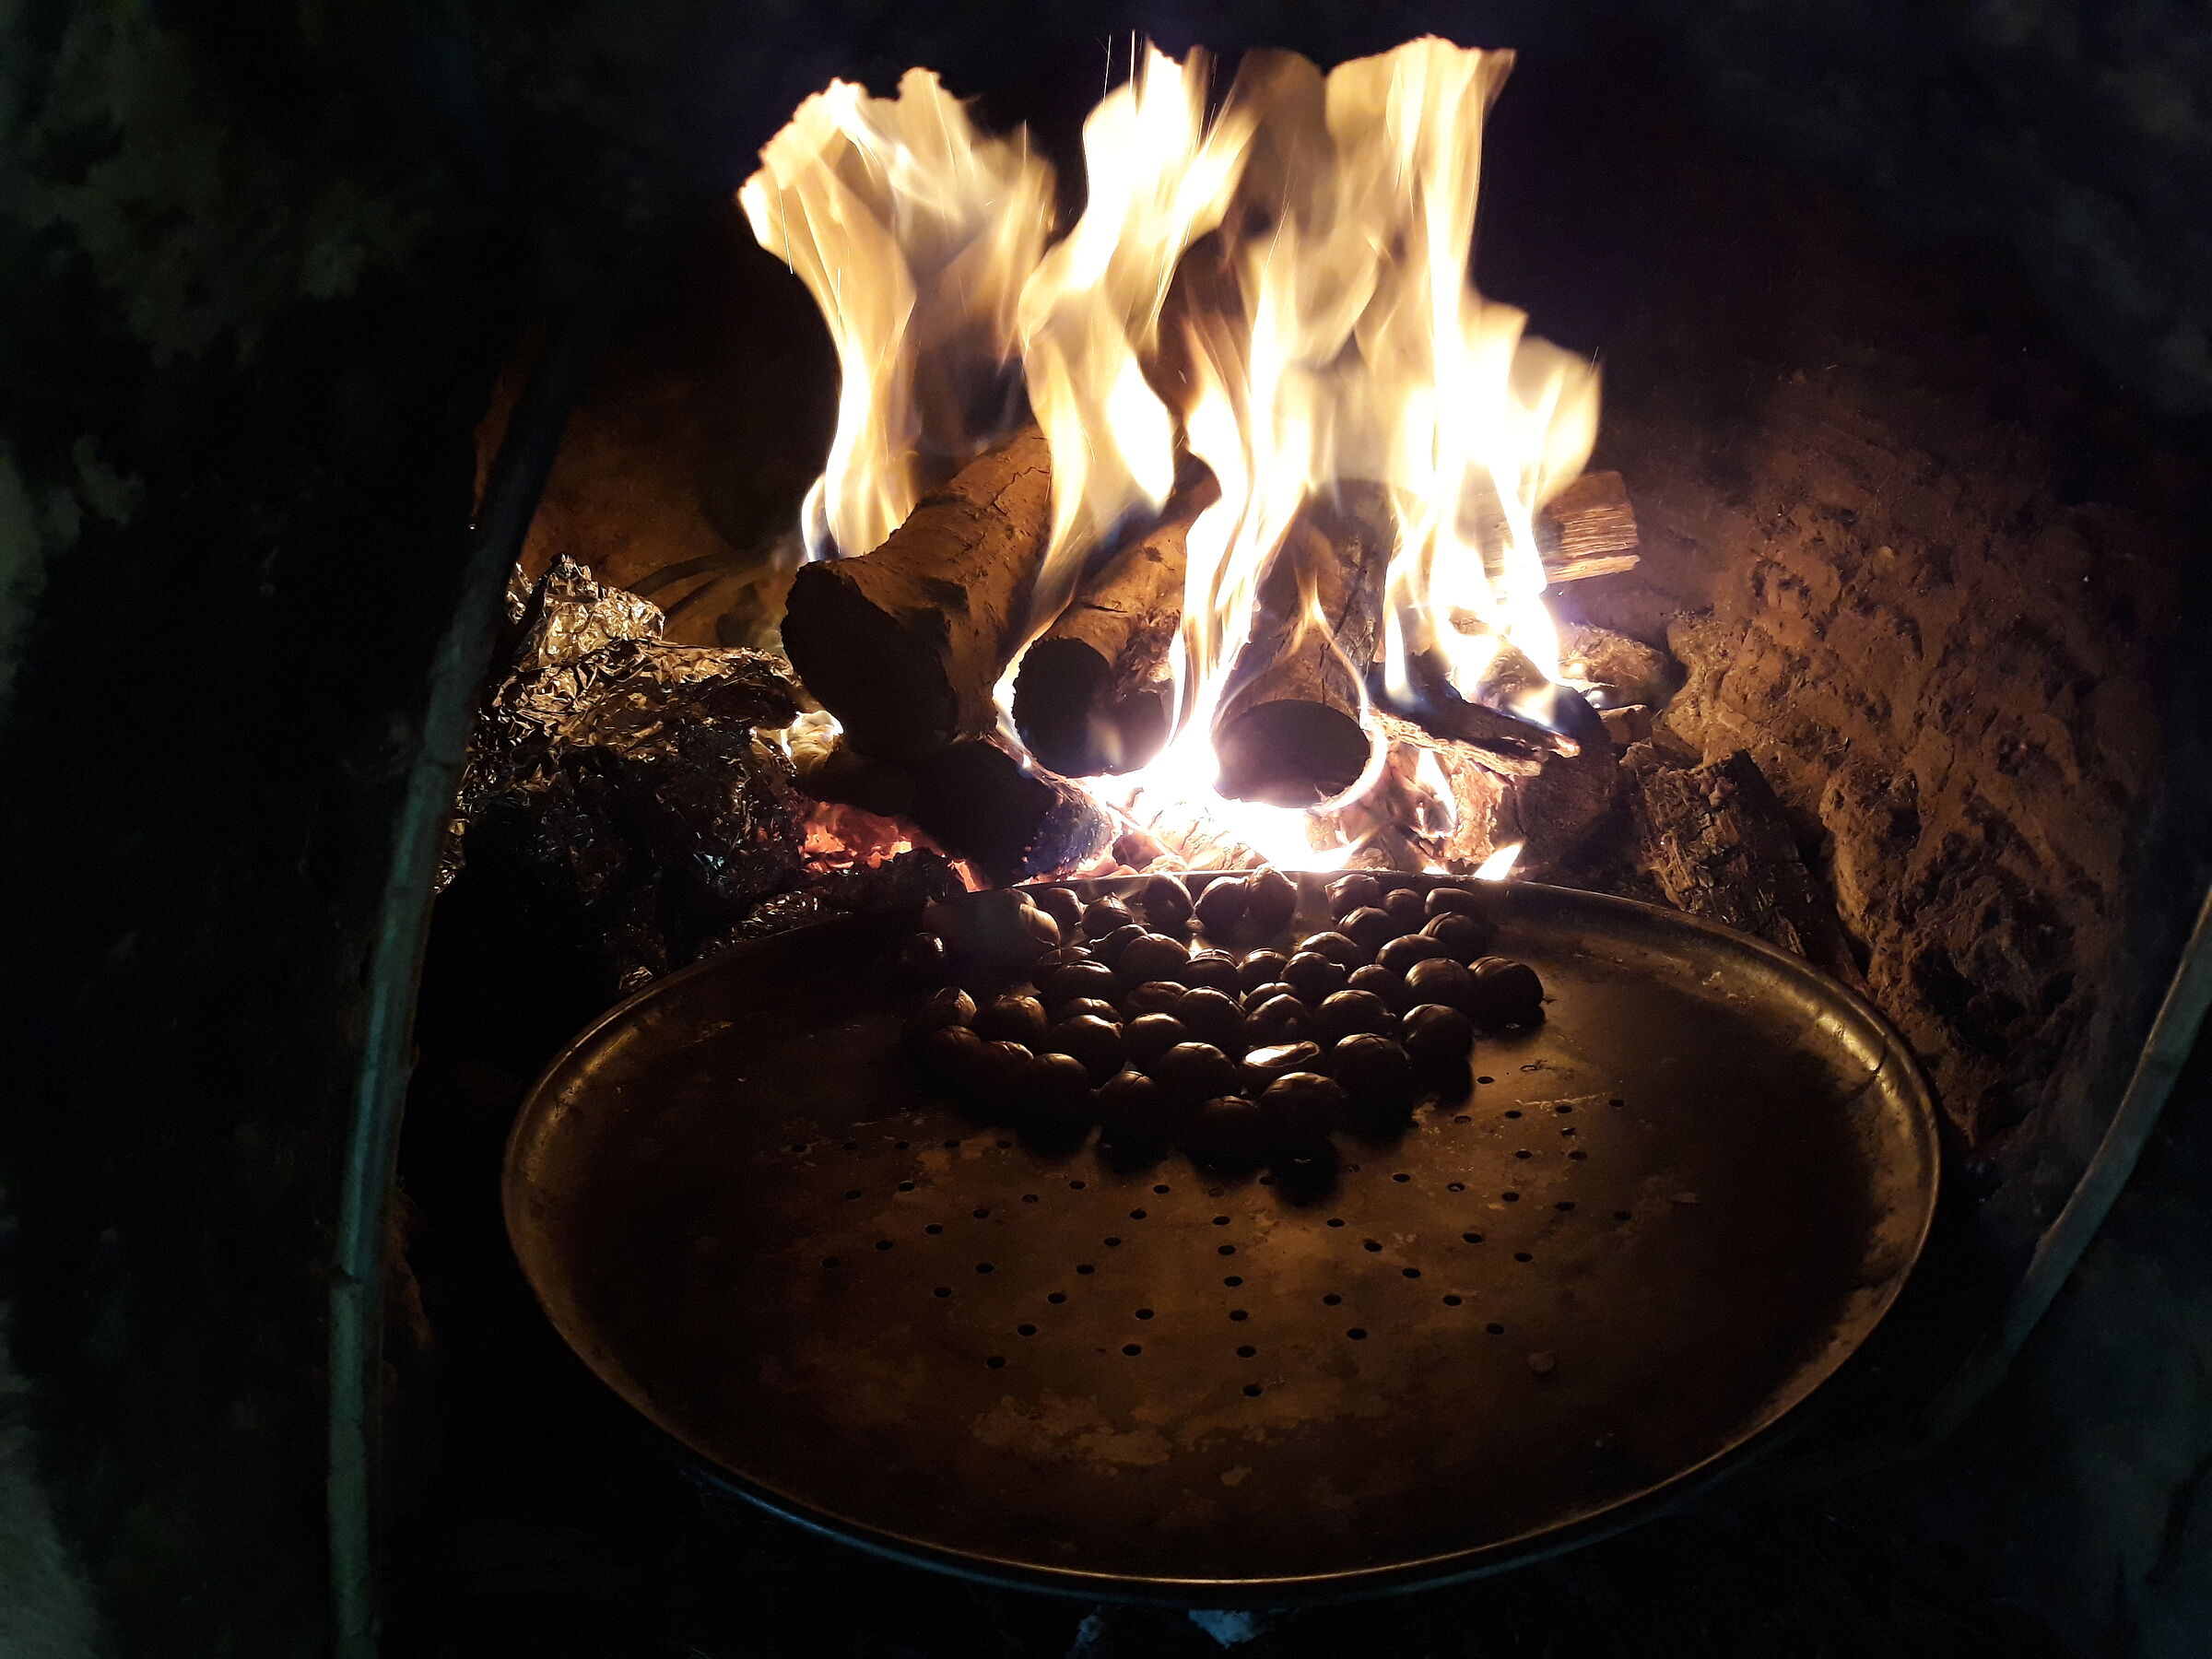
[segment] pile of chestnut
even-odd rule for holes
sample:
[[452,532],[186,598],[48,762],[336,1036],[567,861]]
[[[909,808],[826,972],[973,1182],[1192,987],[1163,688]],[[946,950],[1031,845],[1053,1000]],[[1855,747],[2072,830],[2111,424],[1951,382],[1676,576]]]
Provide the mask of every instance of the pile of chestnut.
[[930,927],[902,947],[901,967],[919,978],[1007,987],[996,993],[940,982],[909,1026],[931,1080],[986,1123],[1021,1125],[1043,1144],[1077,1145],[1096,1123],[1111,1153],[1143,1159],[1178,1144],[1201,1166],[1225,1171],[1324,1158],[1332,1130],[1391,1133],[1424,1097],[1464,1092],[1475,1032],[1530,1025],[1542,1018],[1543,984],[1527,964],[1488,955],[1496,889],[1394,885],[1389,875],[1347,874],[1326,888],[1335,926],[1278,947],[1297,912],[1297,888],[1279,871],[1211,879],[1195,898],[1179,877],[1154,875],[1134,897],[1083,900],[1068,888],[1018,888],[931,907]]

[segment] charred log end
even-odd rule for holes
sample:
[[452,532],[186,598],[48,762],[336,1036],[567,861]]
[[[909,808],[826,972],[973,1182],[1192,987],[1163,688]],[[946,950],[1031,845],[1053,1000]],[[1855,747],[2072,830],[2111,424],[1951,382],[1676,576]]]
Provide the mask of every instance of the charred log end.
[[865,599],[837,562],[805,565],[793,578],[782,629],[783,646],[795,672],[816,700],[837,714],[853,748],[867,755],[896,758],[911,756],[931,747],[954,727],[958,713],[956,690],[946,676],[941,655],[895,618]]
[[1036,642],[1023,657],[1014,699],[1014,720],[1024,742],[1042,764],[1064,776],[1077,777],[1128,772],[1147,764],[1166,743],[1169,717],[1165,696],[1148,688],[1115,700],[1112,688],[1114,668],[1095,648],[1080,640],[1046,638]]
[[1354,716],[1322,702],[1285,700],[1258,704],[1237,714],[1218,730],[1215,746],[1221,768],[1218,787],[1230,798],[1304,808],[1342,793],[1357,782],[1370,757],[1370,740]]
[[972,739],[950,745],[920,767],[913,818],[947,853],[972,863],[987,878],[1002,886],[1035,877],[1054,875],[1092,862],[1110,849],[1115,835],[1112,821],[1078,790],[1062,781],[1027,771],[1013,756],[988,739]]

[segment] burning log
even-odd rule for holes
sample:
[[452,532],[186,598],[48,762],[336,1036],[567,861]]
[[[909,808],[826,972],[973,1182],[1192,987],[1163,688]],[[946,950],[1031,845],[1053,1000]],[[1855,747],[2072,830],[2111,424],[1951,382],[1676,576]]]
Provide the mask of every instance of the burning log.
[[[1184,571],[1184,540],[1190,524],[1217,494],[1210,483],[1182,497],[1161,524],[1103,567],[1059,621],[1024,655],[1017,680],[1014,714],[1022,739],[1044,764],[1069,777],[1134,771],[1150,759],[1167,736],[1171,691],[1164,676],[1168,649],[1180,622]],[[1640,535],[1620,475],[1605,472],[1579,478],[1537,513],[1537,535],[1548,581],[1562,583],[1633,569]],[[1478,705],[1445,702],[1424,716],[1429,736],[1485,750],[1495,771],[1530,771],[1553,745],[1538,728]],[[1307,715],[1335,752],[1348,749],[1336,722]]]
[[1120,829],[1084,792],[1058,778],[1028,768],[992,737],[975,737],[956,742],[931,755],[914,771],[914,821],[942,847],[973,865],[985,877],[999,885],[1065,873],[1090,865],[1112,850]]
[[1050,524],[1052,478],[1044,436],[1032,426],[971,463],[943,488],[923,499],[902,525],[871,554],[805,566],[793,580],[782,629],[784,650],[808,691],[841,723],[856,751],[882,758],[911,759],[993,726],[992,692],[1018,642]]
[[1357,782],[1371,758],[1371,737],[1362,724],[1362,681],[1377,650],[1388,548],[1383,540],[1347,515],[1311,503],[1300,514],[1261,586],[1249,639],[1240,659],[1237,688],[1227,698],[1217,724],[1215,746],[1220,763],[1219,790],[1231,797],[1302,807],[1341,793]]
[[1167,675],[1169,649],[1180,624],[1185,577],[1187,532],[1200,512],[1219,496],[1209,476],[1177,497],[1162,522],[1108,561],[1052,628],[1024,653],[1016,684],[1012,713],[1023,741],[1042,763],[1063,775],[1079,777],[1135,771],[1154,758],[1169,735],[1172,692]]

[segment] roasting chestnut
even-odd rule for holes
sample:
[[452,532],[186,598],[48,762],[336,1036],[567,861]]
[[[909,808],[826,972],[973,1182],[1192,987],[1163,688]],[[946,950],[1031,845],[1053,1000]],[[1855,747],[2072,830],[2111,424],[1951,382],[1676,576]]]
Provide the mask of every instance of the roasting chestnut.
[[1101,936],[1092,936],[1088,946],[1096,958],[1112,967],[1119,967],[1122,955],[1129,944],[1145,935],[1145,929],[1132,923],[1113,929]]
[[1228,1171],[1245,1170],[1258,1163],[1263,1152],[1263,1115],[1258,1106],[1245,1098],[1230,1095],[1206,1100],[1182,1131],[1182,1144],[1194,1161],[1207,1169]]
[[1281,980],[1281,970],[1288,964],[1288,953],[1271,949],[1256,949],[1244,954],[1240,966],[1240,983],[1246,990]]
[[1192,1033],[1181,1021],[1170,1014],[1150,1012],[1132,1020],[1122,1030],[1127,1063],[1140,1069],[1147,1069],[1172,1047],[1192,1041]]
[[1245,1018],[1245,1035],[1248,1041],[1264,1046],[1297,1041],[1305,1036],[1310,1016],[1308,1006],[1295,995],[1284,994],[1270,997],[1247,1012]]
[[1038,1056],[1030,1075],[1030,1105],[1026,1129],[1030,1140],[1045,1150],[1068,1151],[1080,1145],[1095,1117],[1090,1074],[1070,1055],[1050,1053]]
[[1151,1076],[1166,1090],[1171,1101],[1194,1103],[1234,1091],[1239,1079],[1236,1066],[1220,1049],[1210,1043],[1191,1041],[1168,1050],[1151,1067]]
[[1252,1049],[1244,1057],[1240,1067],[1245,1089],[1254,1096],[1280,1077],[1294,1072],[1314,1070],[1322,1059],[1322,1048],[1311,1041],[1296,1041]]
[[1092,1076],[1102,1080],[1121,1069],[1124,1057],[1124,1040],[1122,1027],[1094,1016],[1080,1016],[1064,1021],[1053,1028],[1043,1041],[1049,1050],[1071,1056],[1083,1065]]
[[1329,883],[1325,889],[1331,915],[1341,919],[1360,909],[1379,905],[1383,898],[1381,885],[1373,876],[1363,873],[1351,873],[1340,877]]
[[907,1023],[908,1035],[917,1040],[926,1038],[931,1032],[947,1026],[966,1026],[971,1024],[976,1015],[976,1005],[964,990],[946,985],[928,996]]
[[1148,1014],[1171,1013],[1188,993],[1186,988],[1171,981],[1149,981],[1137,985],[1120,999],[1120,1007],[1124,1016],[1132,1019]]
[[1090,901],[1082,912],[1082,930],[1088,938],[1096,941],[1122,927],[1134,925],[1135,919],[1128,904],[1117,896],[1107,895]]
[[1388,1036],[1396,1023],[1394,1017],[1378,995],[1365,991],[1348,989],[1332,994],[1315,1007],[1312,1026],[1316,1040],[1326,1045],[1362,1031]]
[[1299,942],[1296,952],[1317,954],[1335,963],[1347,971],[1369,961],[1372,954],[1341,931],[1325,931],[1310,935]]
[[1392,939],[1380,947],[1376,956],[1376,964],[1401,974],[1408,972],[1416,963],[1425,959],[1449,957],[1450,952],[1442,942],[1422,933],[1414,933]]
[[1402,887],[1386,893],[1381,901],[1381,907],[1398,925],[1401,933],[1413,931],[1420,927],[1426,916],[1425,897],[1420,889]]
[[1402,974],[1377,964],[1371,964],[1356,970],[1349,975],[1347,988],[1377,995],[1393,1013],[1403,1013],[1411,1002],[1411,995]]
[[1473,1003],[1467,1011],[1483,1026],[1495,1028],[1530,1025],[1542,1018],[1544,988],[1535,971],[1524,962],[1492,956],[1479,959],[1470,971]]
[[1116,984],[1116,971],[1101,961],[1085,960],[1041,968],[1035,978],[1043,1000],[1051,1005],[1080,997],[1110,997]]
[[933,901],[924,909],[924,927],[942,937],[953,958],[992,971],[1025,971],[1043,955],[1063,944],[1058,924],[1017,888],[972,892],[956,900]]
[[1235,996],[1241,989],[1241,978],[1237,961],[1224,951],[1204,950],[1192,954],[1180,975],[1182,982],[1194,988],[1212,988]]
[[1357,1033],[1340,1041],[1325,1053],[1326,1071],[1339,1082],[1359,1107],[1388,1117],[1402,1112],[1412,1097],[1413,1070],[1409,1055],[1398,1042],[1376,1033]]
[[928,1072],[945,1088],[963,1092],[975,1087],[982,1073],[983,1040],[965,1025],[947,1025],[931,1031],[923,1041],[922,1056]]
[[1263,1092],[1258,1100],[1265,1134],[1280,1156],[1307,1157],[1331,1131],[1341,1126],[1348,1114],[1349,1100],[1345,1088],[1330,1077],[1312,1072],[1290,1072],[1276,1078]]
[[1029,889],[1030,902],[1054,918],[1064,937],[1071,937],[1080,925],[1084,909],[1083,901],[1075,892],[1065,887],[1047,886]]
[[1300,997],[1310,1005],[1316,1004],[1328,995],[1346,987],[1348,978],[1346,967],[1319,953],[1302,950],[1290,958],[1283,971],[1284,982],[1289,984]]
[[1131,941],[1122,953],[1117,971],[1125,981],[1179,980],[1188,961],[1190,951],[1181,941],[1163,935],[1147,933]]
[[1447,957],[1441,956],[1415,963],[1406,973],[1407,986],[1417,1003],[1439,1003],[1473,1016],[1474,983],[1468,969]]
[[986,1041],[1002,1041],[1037,1046],[1047,1030],[1045,1008],[1037,997],[1010,994],[997,997],[981,1009],[972,1021],[975,1030]]
[[988,1123],[1002,1124],[1014,1122],[1027,1100],[1035,1053],[1028,1045],[1009,1041],[984,1041],[969,1100],[976,1116]]
[[1474,1041],[1474,1025],[1466,1015],[1454,1007],[1430,1003],[1413,1007],[1402,1019],[1400,1042],[1418,1066],[1431,1072],[1451,1071],[1466,1064]]
[[1296,996],[1296,992],[1286,982],[1277,981],[1257,986],[1241,994],[1239,999],[1241,1007],[1248,1014],[1278,996]]
[[1079,997],[1051,1007],[1049,1018],[1053,1024],[1080,1017],[1095,1017],[1115,1024],[1120,1023],[1123,1018],[1119,1009],[1112,1002],[1102,998]]
[[1473,962],[1487,946],[1494,929],[1465,912],[1447,912],[1431,918],[1422,931],[1441,943],[1452,958],[1463,963]]
[[1227,1050],[1241,1046],[1244,1039],[1244,1018],[1235,1000],[1220,991],[1206,988],[1189,991],[1174,1008],[1174,1015],[1190,1031],[1195,1040]]
[[946,970],[948,953],[944,940],[935,934],[923,932],[911,935],[901,943],[897,959],[900,973],[912,983],[931,983],[942,978]]
[[1408,931],[1380,908],[1368,907],[1353,911],[1339,919],[1337,931],[1353,941],[1367,959],[1371,959],[1382,945]]
[[1047,1053],[1035,1055],[1029,1075],[1029,1093],[1032,1107],[1045,1114],[1063,1118],[1077,1112],[1084,1123],[1089,1122],[1093,1082],[1092,1074],[1077,1057],[1068,1053]]
[[1499,902],[1494,888],[1480,891],[1465,888],[1446,886],[1430,889],[1425,901],[1426,913],[1431,918],[1446,912],[1460,913],[1487,924],[1494,919]]
[[1196,899],[1194,908],[1195,917],[1209,937],[1222,940],[1234,934],[1244,921],[1246,913],[1246,888],[1239,878],[1218,878],[1206,884]]
[[1262,867],[1244,877],[1246,923],[1251,930],[1260,935],[1272,935],[1287,927],[1297,912],[1298,890],[1291,879],[1271,867]]
[[1124,1069],[1100,1087],[1092,1100],[1106,1140],[1124,1148],[1155,1147],[1166,1139],[1171,1120],[1169,1100],[1164,1090],[1148,1077],[1138,1071]]
[[1138,901],[1149,924],[1156,929],[1180,929],[1189,922],[1194,912],[1193,899],[1182,879],[1173,875],[1162,873],[1151,876],[1139,891]]

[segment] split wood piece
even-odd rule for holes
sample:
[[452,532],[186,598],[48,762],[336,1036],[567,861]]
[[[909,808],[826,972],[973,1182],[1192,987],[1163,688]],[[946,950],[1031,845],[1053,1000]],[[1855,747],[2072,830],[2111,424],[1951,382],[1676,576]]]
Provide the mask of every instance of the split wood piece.
[[1388,549],[1386,541],[1361,524],[1359,512],[1311,501],[1300,514],[1261,584],[1250,635],[1238,662],[1236,688],[1226,700],[1214,732],[1221,793],[1233,798],[1304,807],[1341,793],[1357,782],[1370,757],[1371,737],[1362,724],[1361,677],[1376,654]]
[[1181,621],[1186,567],[1186,536],[1191,524],[1218,496],[1218,486],[1208,474],[1173,500],[1161,523],[1107,561],[1051,628],[1023,655],[1017,676],[1013,709],[1017,729],[1033,755],[1053,771],[1074,778],[1138,770],[1155,757],[1168,736],[1173,694],[1168,673],[1169,650]]
[[1728,924],[1789,950],[1851,984],[1860,978],[1833,905],[1803,861],[1783,808],[1752,757],[1742,749],[1715,763],[1681,769],[1668,765],[1648,743],[1630,747],[1621,767],[1635,781],[1632,803],[1638,840],[1637,859],[1671,903],[1687,912]]
[[1031,426],[963,468],[946,487],[923,498],[901,526],[868,555],[804,566],[793,579],[782,630],[785,652],[810,693],[841,723],[856,751],[879,758],[912,759],[994,724],[992,692],[1020,640],[1050,526],[1051,480],[1048,447],[1041,431]]
[[950,856],[966,860],[996,886],[1062,875],[1093,864],[1112,850],[1119,831],[1113,820],[1078,788],[1059,778],[1028,769],[993,737],[974,737],[955,742],[911,764],[915,784],[914,821]]
[[1535,524],[1538,549],[1548,582],[1559,583],[1625,572],[1639,563],[1640,532],[1623,478],[1616,472],[1584,473],[1537,511]]

